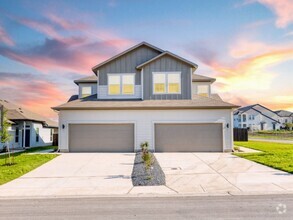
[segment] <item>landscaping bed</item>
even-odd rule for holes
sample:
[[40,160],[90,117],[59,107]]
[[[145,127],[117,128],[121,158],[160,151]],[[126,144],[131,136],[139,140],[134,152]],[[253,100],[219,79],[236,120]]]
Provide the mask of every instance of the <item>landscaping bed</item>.
[[150,163],[144,161],[143,156],[143,152],[137,152],[135,158],[133,170],[132,175],[132,182],[134,186],[148,186],[165,185],[165,175],[160,166],[154,155],[150,152],[147,153],[150,155]]
[[240,157],[272,167],[278,169],[291,173],[293,173],[293,165],[292,161],[293,155],[293,144],[277,143],[268,142],[254,141],[249,141],[247,142],[235,142],[234,144],[238,146],[241,146],[252,149],[261,151],[263,152],[255,153],[233,153],[236,155]]

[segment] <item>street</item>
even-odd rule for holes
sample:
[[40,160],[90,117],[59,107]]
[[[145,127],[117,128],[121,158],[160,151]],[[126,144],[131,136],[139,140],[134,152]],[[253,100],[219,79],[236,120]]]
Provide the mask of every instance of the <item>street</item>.
[[265,196],[217,196],[209,197],[205,196],[201,197],[143,197],[113,198],[109,197],[103,198],[99,197],[83,198],[59,198],[37,199],[12,199],[10,200],[0,199],[0,219],[84,219],[177,219],[270,219],[293,219],[293,195],[267,195]]

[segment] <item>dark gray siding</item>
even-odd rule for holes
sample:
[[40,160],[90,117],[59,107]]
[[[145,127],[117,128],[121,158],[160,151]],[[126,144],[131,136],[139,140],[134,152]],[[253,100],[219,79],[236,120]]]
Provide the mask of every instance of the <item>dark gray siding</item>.
[[[152,99],[156,100],[173,99],[191,99],[191,67],[187,64],[180,61],[170,56],[166,55],[154,61],[147,65],[143,68],[143,76],[144,80],[143,91],[143,95],[145,100],[148,100]],[[181,94],[165,94],[155,95],[153,94],[153,90],[152,73],[155,72],[163,72],[166,71],[180,71],[181,73]]]
[[107,74],[110,73],[136,73],[135,82],[136,86],[141,84],[141,75],[140,71],[136,69],[136,66],[145,62],[160,54],[161,53],[157,51],[144,45],[140,47],[106,64],[97,70],[99,70],[99,85],[107,85]]

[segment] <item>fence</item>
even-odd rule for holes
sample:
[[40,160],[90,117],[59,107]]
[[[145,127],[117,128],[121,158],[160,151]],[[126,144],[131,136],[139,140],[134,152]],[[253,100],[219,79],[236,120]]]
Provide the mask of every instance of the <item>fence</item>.
[[234,128],[233,131],[234,141],[248,141],[248,130],[245,128]]

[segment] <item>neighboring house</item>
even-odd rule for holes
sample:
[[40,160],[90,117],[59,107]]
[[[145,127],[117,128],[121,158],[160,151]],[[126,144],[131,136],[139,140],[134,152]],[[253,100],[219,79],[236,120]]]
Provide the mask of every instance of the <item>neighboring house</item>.
[[[45,146],[52,145],[53,137],[53,133],[57,132],[58,127],[57,123],[44,117],[15,105],[5,100],[0,100],[0,105],[3,109],[0,114],[2,118],[3,111],[6,111],[6,116],[10,124],[9,131],[12,136],[12,140],[9,143],[10,148],[14,148],[15,149],[20,148],[40,146]],[[0,149],[3,149],[3,144],[0,143]]]
[[285,127],[287,122],[288,123],[293,123],[293,113],[289,111],[281,110],[277,110],[279,111],[275,111],[275,112],[280,118],[281,125],[284,129]]
[[79,94],[71,97],[67,103],[52,108],[59,111],[59,150],[65,152],[133,152],[139,150],[141,142],[148,141],[151,150],[159,152],[178,151],[212,151],[219,152],[232,150],[233,144],[233,110],[239,106],[225,102],[216,94],[211,94],[211,87],[215,79],[194,74],[198,66],[191,62],[170,52],[165,51],[147,43],[143,42],[93,67],[94,76],[87,77],[74,81],[78,86]]
[[251,105],[243,107],[242,107],[234,111],[234,127],[239,128],[248,128],[252,131],[265,130],[276,130],[281,128],[280,118],[276,113],[269,109],[259,104],[253,104],[255,105]]

